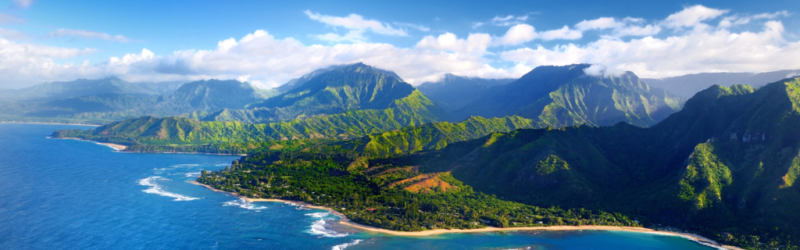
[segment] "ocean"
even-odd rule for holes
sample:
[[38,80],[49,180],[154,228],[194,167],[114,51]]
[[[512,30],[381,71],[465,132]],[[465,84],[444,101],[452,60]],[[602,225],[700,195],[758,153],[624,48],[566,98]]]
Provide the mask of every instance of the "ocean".
[[0,249],[498,249],[680,249],[689,250],[710,248],[680,237],[628,232],[585,231],[565,232],[518,232],[451,234],[423,237],[404,237],[364,232],[335,223],[339,218],[321,210],[302,209],[288,204],[268,202],[248,204],[232,196],[188,183],[194,180],[202,169],[214,170],[223,168],[239,157],[196,154],[149,154],[116,152],[112,148],[87,141],[50,139],[48,135],[59,129],[89,129],[84,126],[32,124],[0,124]]

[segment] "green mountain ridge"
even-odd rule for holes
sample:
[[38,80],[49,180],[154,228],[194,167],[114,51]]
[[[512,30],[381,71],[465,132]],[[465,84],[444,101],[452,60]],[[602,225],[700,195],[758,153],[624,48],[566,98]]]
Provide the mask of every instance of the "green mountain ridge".
[[515,115],[537,120],[538,127],[560,127],[584,124],[596,126],[607,126],[623,121],[637,126],[644,127],[653,125],[680,109],[684,100],[661,89],[651,88],[630,71],[618,76],[597,76],[587,75],[584,71],[592,65],[585,64],[564,66],[539,66],[516,81],[490,89],[484,94],[455,112],[455,118],[464,118],[469,116],[500,117]]
[[[344,139],[358,137],[413,125],[419,125],[436,121],[437,107],[415,89],[409,96],[395,101],[392,108],[377,110],[351,110],[340,114],[316,116],[308,118],[296,119],[291,121],[259,124],[250,124],[234,121],[223,122],[219,121],[205,122],[179,117],[158,118],[154,117],[143,117],[112,123],[90,130],[57,131],[53,137],[77,137],[85,139],[118,143],[129,145],[147,144],[155,146],[166,146],[170,149],[175,149],[171,146],[199,146],[223,143],[244,145],[272,141],[311,139]],[[245,153],[248,148],[245,146],[234,153]]]
[[341,113],[351,110],[364,109],[385,109],[390,108],[394,105],[396,100],[409,96],[415,89],[392,72],[382,70],[360,63],[324,69],[320,72],[316,71],[311,73],[309,78],[287,92],[260,102],[249,105],[247,110],[225,110],[211,114],[200,119],[206,121],[229,121],[234,120],[257,123],[285,121],[294,119],[319,115],[327,115]]
[[728,244],[747,245],[759,240],[797,244],[796,240],[800,233],[794,226],[800,219],[793,211],[800,203],[800,193],[794,183],[800,170],[800,87],[800,78],[771,83],[757,90],[747,86],[736,85],[729,87],[714,86],[697,94],[687,102],[684,109],[651,128],[641,128],[622,123],[609,127],[571,127],[555,130],[518,130],[506,133],[496,133],[480,139],[452,144],[442,150],[425,152],[394,158],[374,160],[367,165],[417,166],[422,174],[452,171],[452,176],[478,191],[496,195],[500,198],[537,206],[553,206],[609,210],[648,218],[648,223],[694,230]]

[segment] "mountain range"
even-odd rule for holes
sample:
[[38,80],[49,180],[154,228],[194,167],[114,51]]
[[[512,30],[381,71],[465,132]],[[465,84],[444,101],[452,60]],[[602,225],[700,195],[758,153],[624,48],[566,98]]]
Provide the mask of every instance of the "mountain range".
[[[141,93],[116,93],[61,99],[54,106],[91,109],[96,113],[108,112],[88,103],[78,107],[64,100],[104,100],[119,106],[151,102],[148,107],[183,114],[169,117],[145,116],[109,123],[91,130],[57,130],[52,136],[58,138],[72,137],[127,145],[131,152],[192,152],[245,154],[246,169],[236,163],[229,169],[200,177],[204,183],[240,194],[255,194],[250,180],[267,171],[282,171],[284,164],[293,170],[315,161],[333,169],[312,173],[319,178],[333,178],[338,185],[362,186],[373,193],[401,195],[410,199],[450,199],[454,197],[478,197],[482,199],[518,202],[527,206],[563,208],[572,211],[611,211],[617,219],[600,216],[608,224],[688,229],[721,242],[750,247],[797,244],[798,230],[794,226],[800,219],[792,210],[800,203],[800,192],[794,185],[800,169],[800,78],[789,78],[757,87],[731,84],[710,86],[687,99],[650,86],[631,72],[604,76],[585,73],[590,65],[540,66],[516,80],[485,80],[449,75],[439,82],[425,83],[418,90],[391,72],[359,63],[321,69],[294,80],[284,89],[265,92],[236,81],[202,81],[185,84],[169,95],[154,96]],[[454,224],[471,227],[478,220],[506,227],[512,223],[535,223],[493,211],[476,215],[461,208],[451,208],[437,200],[404,208],[395,218],[428,220],[418,212],[461,211],[464,220]],[[301,171],[281,174],[302,179],[306,173]],[[367,225],[382,226],[372,218],[360,217]],[[460,82],[475,89],[456,91]],[[546,219],[549,225],[563,225],[563,221]],[[584,223],[593,216],[581,216],[577,223]],[[309,202],[309,196],[289,196]],[[355,204],[353,209],[369,209]],[[348,181],[335,178],[348,175]]]
[[[196,112],[184,116],[200,122],[177,118],[145,118],[153,121],[142,123],[139,118],[112,123],[89,132],[69,136],[125,144],[171,145],[178,146],[159,150],[198,150],[198,146],[209,144],[237,143],[241,149],[251,148],[254,142],[286,139],[336,139],[359,137],[431,122],[495,121],[491,119],[469,119],[478,116],[502,119],[502,117],[516,115],[519,122],[498,126],[488,123],[481,125],[491,129],[465,130],[470,135],[457,137],[463,139],[473,139],[490,133],[525,128],[560,127],[583,124],[598,126],[625,122],[644,127],[651,125],[680,109],[683,101],[662,90],[650,88],[630,72],[618,77],[606,77],[587,75],[584,71],[586,64],[554,67],[538,67],[518,80],[504,84],[496,84],[454,114],[436,104],[444,101],[433,101],[392,72],[359,63],[315,71],[300,84],[287,92],[239,109],[224,109],[211,113]],[[179,124],[195,124],[191,130],[173,127]],[[208,132],[207,127],[224,127],[225,131]],[[455,84],[444,84],[440,89],[454,88]],[[163,131],[158,137],[151,131]],[[445,123],[431,126],[441,128]],[[229,152],[230,147],[225,147],[224,152]]]

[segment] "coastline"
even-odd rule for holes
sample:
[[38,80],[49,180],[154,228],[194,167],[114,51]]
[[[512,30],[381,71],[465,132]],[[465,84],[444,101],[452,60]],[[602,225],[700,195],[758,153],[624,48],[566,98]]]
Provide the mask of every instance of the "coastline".
[[7,121],[0,121],[0,124],[4,123],[13,124],[34,124],[53,125],[70,125],[87,126],[98,127],[103,125],[92,124],[74,123],[67,123],[47,122],[25,122]]
[[531,227],[520,227],[504,228],[490,227],[475,229],[435,229],[431,230],[410,232],[385,229],[364,225],[352,222],[343,214],[331,208],[327,207],[312,205],[305,202],[279,199],[255,198],[245,197],[241,195],[216,189],[208,185],[194,181],[190,181],[189,183],[205,187],[213,191],[228,194],[245,200],[248,202],[279,202],[304,206],[308,208],[324,210],[340,217],[340,224],[359,229],[373,233],[380,233],[397,236],[417,237],[429,236],[452,233],[475,233],[496,232],[519,231],[574,231],[583,230],[606,231],[617,231],[643,233],[672,236],[685,238],[693,241],[699,244],[719,249],[734,250],[744,250],[734,246],[723,245],[702,236],[696,234],[665,231],[641,227],[628,227],[606,226],[591,225],[581,226],[553,226]]
[[65,137],[63,138],[54,138],[57,139],[67,139],[84,141],[91,142],[101,145],[107,146],[112,148],[117,151],[122,151],[126,149],[127,149],[128,146],[118,144],[110,143],[97,142],[95,141],[87,140],[79,138],[71,137]]
[[129,147],[124,145],[119,144],[99,142],[80,138],[72,137],[65,137],[61,138],[52,138],[55,139],[67,139],[84,141],[91,142],[102,145],[110,147],[118,151],[123,151],[130,153],[152,153],[175,154],[202,154],[211,155],[232,156],[247,156],[247,154],[224,154],[212,153],[190,152],[158,152],[136,151],[125,151]]

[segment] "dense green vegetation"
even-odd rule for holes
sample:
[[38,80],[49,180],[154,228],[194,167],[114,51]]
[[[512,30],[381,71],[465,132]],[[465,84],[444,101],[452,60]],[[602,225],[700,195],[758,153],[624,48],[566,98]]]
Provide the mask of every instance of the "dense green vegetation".
[[[236,144],[240,145],[257,144],[266,141],[273,141],[307,139],[347,139],[397,129],[411,125],[419,125],[436,121],[435,106],[417,91],[413,91],[409,96],[395,101],[392,108],[380,110],[353,110],[339,114],[313,117],[285,122],[279,122],[263,124],[248,124],[240,122],[202,122],[186,118],[174,117],[161,118],[145,117],[111,123],[91,130],[82,131],[78,130],[58,131],[53,134],[54,137],[77,137],[85,139],[129,145],[143,144],[157,146],[190,146],[188,147],[173,147],[172,150],[185,149],[193,149],[210,144]],[[243,153],[247,151],[239,151],[235,153]]]
[[[800,232],[795,225],[800,219],[794,210],[800,203],[796,181],[800,171],[800,90],[800,78],[770,84],[756,91],[750,86],[713,87],[699,93],[687,102],[686,108],[653,127],[642,128],[622,123],[609,127],[576,126],[559,129],[519,129],[461,142],[448,142],[446,147],[432,146],[444,140],[454,129],[436,129],[435,124],[401,129],[344,142],[316,144],[307,149],[301,146],[282,152],[271,152],[249,156],[230,170],[203,175],[201,181],[222,189],[243,194],[303,200],[340,208],[361,223],[402,230],[416,230],[432,227],[465,227],[461,220],[445,221],[434,215],[415,217],[416,224],[402,220],[402,211],[415,202],[402,197],[405,203],[396,203],[381,197],[394,197],[390,192],[400,192],[419,203],[447,204],[446,213],[455,214],[459,205],[483,207],[470,201],[477,198],[489,200],[493,204],[479,218],[491,225],[504,225],[493,207],[507,209],[514,204],[527,204],[514,218],[539,211],[528,207],[559,207],[566,211],[608,211],[634,217],[647,227],[687,229],[726,244],[755,249],[797,249]],[[361,200],[348,197],[314,200],[298,193],[309,187],[326,194],[339,189],[373,198]],[[286,190],[266,190],[247,180],[280,176],[298,189],[289,191],[296,195],[287,195]],[[307,175],[322,181],[317,184],[302,181]],[[508,220],[522,226],[531,222]],[[347,189],[339,185],[351,185],[362,188]],[[416,226],[410,228],[399,226],[398,222]],[[451,127],[467,127],[466,123]],[[389,211],[382,214],[373,211]],[[417,211],[440,211],[421,209]]]
[[344,214],[354,222],[378,227],[404,231],[416,231],[440,228],[480,228],[488,226],[508,227],[563,225],[593,225],[640,226],[637,222],[621,214],[581,209],[563,209],[556,207],[538,207],[502,200],[490,195],[475,192],[445,172],[434,178],[441,184],[416,192],[409,191],[408,187],[419,184],[397,185],[397,181],[421,176],[418,172],[411,171],[388,173],[393,168],[383,167],[367,170],[343,166],[343,159],[333,156],[323,160],[317,155],[287,157],[281,154],[259,154],[242,158],[241,162],[237,161],[224,170],[212,172],[203,171],[198,181],[216,188],[254,198],[276,198],[301,201],[332,208]]
[[536,127],[540,128],[551,127],[556,128],[584,124],[596,126],[607,126],[622,122],[642,127],[652,126],[673,113],[681,109],[684,99],[669,93],[664,90],[650,87],[630,71],[620,75],[600,76],[588,75],[583,71],[592,65],[586,64],[563,66],[540,66],[513,82],[505,85],[490,88],[470,103],[455,112],[455,117],[462,119],[470,116],[497,117],[516,115],[536,120]]
[[[276,122],[320,115],[338,114],[352,110],[379,110],[396,107],[397,101],[417,94],[417,98],[426,98],[418,94],[414,88],[392,72],[382,70],[359,63],[355,64],[337,67],[315,75],[302,84],[284,93],[260,102],[249,105],[249,109],[243,110],[228,110],[212,114],[201,119],[208,121],[242,121],[256,123]],[[426,105],[431,112],[437,112],[437,116],[441,117],[445,116],[444,111],[433,105]]]

